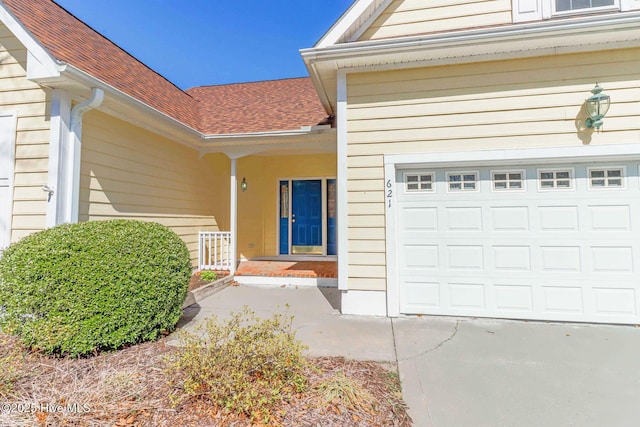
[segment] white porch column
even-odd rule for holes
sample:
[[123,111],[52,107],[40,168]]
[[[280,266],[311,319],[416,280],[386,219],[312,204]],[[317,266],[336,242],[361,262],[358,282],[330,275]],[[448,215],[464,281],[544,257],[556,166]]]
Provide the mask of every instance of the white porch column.
[[52,91],[51,108],[49,153],[48,184],[42,189],[49,192],[46,216],[46,227],[53,227],[64,222],[64,218],[70,218],[64,212],[70,212],[71,200],[72,195],[66,180],[68,170],[66,149],[68,150],[70,129],[71,99],[67,91],[57,89]]
[[234,274],[236,269],[237,259],[237,179],[236,174],[237,162],[237,158],[231,158],[230,188],[230,224],[231,240],[230,244],[231,250],[231,259],[230,274]]
[[338,276],[338,288],[343,291],[348,290],[348,270],[349,266],[348,257],[348,226],[347,222],[348,214],[348,207],[347,176],[348,172],[347,159],[347,78],[345,70],[338,70],[337,79],[337,110],[336,114],[337,128],[337,234]]

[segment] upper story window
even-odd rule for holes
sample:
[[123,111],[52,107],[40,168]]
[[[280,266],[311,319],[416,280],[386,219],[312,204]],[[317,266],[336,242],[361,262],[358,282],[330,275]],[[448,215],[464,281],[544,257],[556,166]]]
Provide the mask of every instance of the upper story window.
[[617,11],[627,11],[640,9],[640,0],[512,0],[513,22],[539,21],[551,18],[557,16],[564,16],[578,14]]
[[576,12],[581,10],[598,8],[610,6],[617,6],[616,0],[554,0],[555,4],[555,13],[563,12],[576,11]]

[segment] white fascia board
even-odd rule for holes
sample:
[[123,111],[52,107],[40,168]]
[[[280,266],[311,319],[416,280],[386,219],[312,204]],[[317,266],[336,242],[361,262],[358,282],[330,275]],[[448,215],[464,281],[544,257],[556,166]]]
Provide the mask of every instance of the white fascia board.
[[[130,95],[79,69],[72,65],[67,64],[62,74],[62,76],[83,86],[88,89],[95,88],[101,89],[113,100],[133,106],[137,109],[147,114],[155,120],[158,120],[167,125],[176,134],[162,134],[165,136],[177,142],[192,148],[199,148],[202,142],[203,136],[200,132]],[[158,125],[157,121],[155,122],[155,129]],[[137,125],[141,123],[131,122]]]
[[316,62],[311,60],[307,60],[307,57],[303,54],[303,50],[299,50],[302,56],[306,67],[317,94],[326,112],[331,115],[335,115],[335,112],[332,106],[331,101],[332,97],[327,93],[327,89],[322,83],[322,79],[320,73],[317,68]]
[[391,4],[395,0],[382,0],[382,2],[377,6],[375,10],[359,27],[353,34],[348,37],[348,42],[354,42],[358,40],[366,31],[380,16]]
[[315,45],[316,48],[322,48],[334,45],[344,38],[363,15],[375,5],[376,0],[356,0],[349,8],[334,24],[322,37]]
[[307,129],[303,128],[298,130],[236,134],[204,135],[204,142],[200,148],[200,156],[210,153],[222,153],[232,158],[238,158],[250,155],[267,154],[271,151],[281,153],[288,150],[297,151],[306,149],[316,152],[335,152],[335,139],[336,129],[329,126],[318,126]]
[[54,78],[58,78],[63,67],[32,35],[12,13],[0,1],[0,20],[9,30],[26,48],[28,53],[27,60],[27,79],[33,79],[44,78],[49,79]]
[[420,153],[409,154],[385,155],[384,160],[385,166],[391,165],[399,169],[417,167],[427,164],[437,166],[445,166],[451,164],[470,166],[484,166],[508,163],[512,165],[521,164],[546,163],[585,162],[606,160],[611,161],[640,156],[640,142],[621,144],[589,145],[558,147],[532,148],[446,152]]
[[597,32],[604,32],[615,31],[627,28],[637,30],[640,20],[640,12],[631,12],[608,15],[601,15],[559,20],[517,24],[507,26],[482,29],[457,31],[448,33],[390,39],[355,42],[326,47],[319,47],[300,50],[301,54],[308,66],[313,62],[320,61],[337,61],[343,59],[358,58],[361,64],[366,56],[382,55],[407,51],[422,51],[426,49],[443,48],[449,48],[464,45],[477,45],[490,43],[496,46],[495,52],[500,52],[500,43],[529,39],[577,34],[589,34],[594,35],[597,42]]
[[292,130],[271,131],[228,134],[207,134],[203,136],[205,141],[231,139],[255,138],[272,137],[281,137],[305,135],[320,133],[331,129],[330,125],[322,125],[318,126],[307,126]]

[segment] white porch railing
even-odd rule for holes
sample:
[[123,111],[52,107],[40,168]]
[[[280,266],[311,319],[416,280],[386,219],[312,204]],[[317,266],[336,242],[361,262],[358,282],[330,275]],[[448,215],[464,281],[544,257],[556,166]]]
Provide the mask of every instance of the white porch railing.
[[231,252],[231,232],[199,232],[199,260],[198,264],[200,270],[208,269],[215,270],[230,270],[232,261]]

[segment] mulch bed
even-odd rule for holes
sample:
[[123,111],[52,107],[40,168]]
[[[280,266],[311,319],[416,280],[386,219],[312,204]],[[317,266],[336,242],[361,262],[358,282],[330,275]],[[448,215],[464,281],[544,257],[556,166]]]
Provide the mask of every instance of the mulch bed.
[[[197,289],[210,283],[210,282],[202,279],[200,275],[200,270],[192,275],[190,281],[188,289],[190,291]],[[220,279],[229,275],[229,271],[216,271],[217,279]]]
[[[0,333],[0,426],[107,426],[111,427],[150,426],[252,426],[246,417],[229,414],[201,400],[192,400],[175,408],[167,397],[174,391],[169,384],[169,374],[165,369],[167,357],[178,349],[166,344],[166,338],[157,342],[141,344],[119,351],[82,359],[51,358],[21,350],[16,339]],[[280,419],[269,425],[292,426],[412,426],[400,395],[395,365],[345,360],[341,358],[311,359],[313,367],[308,370],[309,386],[307,392],[298,395],[293,401],[284,403],[278,412]],[[340,400],[324,403],[313,386],[339,372],[357,381],[370,404],[347,408]],[[6,380],[10,372],[11,381]]]

